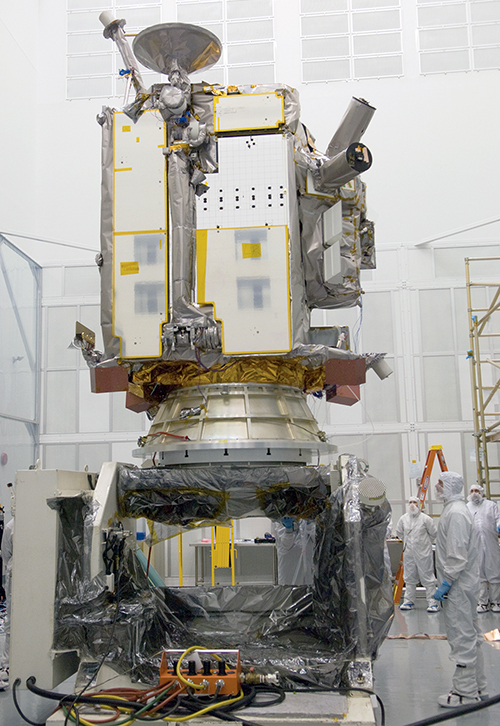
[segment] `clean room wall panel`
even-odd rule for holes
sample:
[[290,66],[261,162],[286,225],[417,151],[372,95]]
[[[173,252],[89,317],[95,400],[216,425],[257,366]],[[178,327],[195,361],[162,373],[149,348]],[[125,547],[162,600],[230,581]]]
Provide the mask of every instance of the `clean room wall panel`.
[[69,99],[80,99],[106,97],[112,97],[112,77],[95,77],[93,78],[69,78],[67,82],[67,95]]
[[177,18],[178,22],[183,22],[200,24],[222,20],[223,16],[223,5],[221,1],[216,2],[199,2],[182,4],[177,6]]
[[228,23],[226,29],[228,42],[251,41],[249,40],[269,39],[273,39],[273,20],[249,20],[244,22],[234,22]]
[[407,277],[410,282],[415,283],[419,281],[432,279],[434,276],[434,249],[422,247],[414,249],[410,248],[407,251]]
[[475,49],[473,53],[474,65],[474,70],[493,69],[497,69],[500,65],[500,47],[493,48],[487,48]]
[[136,438],[132,441],[116,442],[112,443],[111,460],[123,463],[132,463],[138,465],[142,463],[143,459],[137,459],[132,456],[132,451],[138,448],[137,442]]
[[75,56],[68,58],[68,74],[72,76],[99,75],[110,74],[113,70],[113,58],[108,52],[103,54],[98,54],[82,56]]
[[273,16],[273,0],[227,0],[226,10],[228,19],[247,18],[258,16]]
[[[386,10],[380,10],[369,12],[364,12],[354,13],[352,17],[353,27],[353,32],[363,32],[391,30],[399,28],[401,24],[399,9],[388,9]],[[392,4],[396,5],[396,1]]]
[[432,52],[422,53],[420,57],[421,73],[426,74],[466,71],[470,69],[470,57],[469,52],[466,48],[465,50],[457,50],[438,52]]
[[491,45],[497,45],[500,41],[500,28],[498,23],[487,23],[489,24],[472,26],[472,38],[474,46]]
[[467,292],[465,287],[461,288],[455,288],[453,291],[453,302],[454,306],[453,315],[457,350],[461,356],[465,356],[470,347],[469,332],[469,326]]
[[421,27],[425,27],[437,25],[458,25],[467,21],[466,2],[453,3],[434,5],[426,7],[418,7],[418,22]]
[[77,378],[76,371],[59,371],[46,371],[45,376],[45,419],[43,433],[48,434],[77,433]]
[[[458,246],[454,247],[438,248],[434,250],[435,266],[435,273],[436,277],[454,277],[465,280],[465,257],[488,257],[500,255],[500,250],[498,246],[472,246],[468,247]],[[473,265],[474,276],[489,275],[491,268],[491,263],[487,262],[478,262]]]
[[310,59],[326,57],[337,57],[348,56],[350,51],[350,46],[349,37],[346,35],[333,38],[331,36],[302,40],[302,57],[305,59]]
[[309,36],[333,34],[342,34],[347,33],[349,29],[348,20],[348,14],[327,14],[308,16],[302,18],[301,23],[302,36]]
[[301,0],[300,5],[300,10],[302,13],[331,12],[341,12],[348,9],[348,0]]
[[94,8],[103,10],[112,7],[112,0],[103,0],[102,2],[99,0],[67,0],[67,6],[68,10],[78,10]]
[[[270,64],[262,65],[257,65],[253,64],[247,67],[237,66],[228,69],[228,83],[237,85],[239,84],[262,83],[275,83],[275,76],[274,65]],[[258,51],[256,49],[255,58],[258,58]]]
[[106,52],[112,58],[114,51],[112,46],[110,47],[109,41],[103,36],[102,32],[92,33],[88,32],[68,35],[67,42],[67,50],[68,54],[86,54],[83,59],[84,60],[87,58],[89,53],[102,53]]
[[393,313],[394,305],[391,291],[384,292],[368,292],[364,295],[363,302],[362,345],[363,351],[370,352],[378,352],[393,353],[395,349],[394,341],[393,318]]
[[373,55],[377,53],[401,52],[402,48],[402,44],[401,33],[397,32],[379,32],[375,34],[364,34],[354,36],[353,41],[354,55]]
[[86,465],[88,467],[88,471],[94,473],[99,473],[103,463],[111,460],[111,448],[109,443],[99,443],[86,444],[80,443],[78,446],[78,470],[81,471],[85,470]]
[[139,414],[130,410],[125,407],[126,396],[126,392],[116,392],[111,395],[112,417],[112,425],[111,430],[115,432],[135,432],[146,433],[150,425],[144,412]]
[[126,16],[127,22],[127,29],[134,29],[141,30],[144,28],[161,22],[161,9],[156,2],[154,7],[152,2],[150,7],[128,7],[121,9],[120,17]]
[[460,406],[460,394],[455,356],[428,356],[423,358],[423,383],[424,413],[426,421],[459,421],[461,417]]
[[401,421],[398,397],[398,381],[397,370],[393,358],[389,357],[386,360],[388,364],[394,371],[392,375],[384,380],[380,380],[374,371],[367,371],[367,380],[363,388],[363,401],[366,419],[371,420],[373,423]]
[[110,430],[110,423],[109,419],[110,411],[110,398],[111,394],[105,393],[93,394],[90,389],[90,375],[86,365],[84,369],[79,371],[79,387],[78,412],[79,422],[78,431],[82,433],[107,432]]
[[77,444],[62,444],[58,445],[54,444],[46,444],[43,448],[44,454],[42,462],[42,468],[47,469],[53,469],[75,471],[78,469],[77,464]]
[[46,325],[45,333],[46,349],[46,364],[47,368],[76,368],[78,360],[81,354],[76,349],[68,348],[75,335],[75,323],[77,319],[77,306],[48,306],[46,309],[45,321]]
[[67,24],[68,32],[87,31],[91,31],[100,26],[99,19],[100,10],[91,10],[83,9],[85,10],[72,12],[68,13]]
[[399,76],[403,74],[403,64],[402,57],[398,55],[386,55],[382,56],[375,56],[358,58],[354,60],[354,76],[359,79],[393,76]]
[[478,1],[476,0],[470,4],[471,10],[471,18],[472,22],[484,22],[482,23],[500,22],[500,2],[497,0]]
[[266,42],[262,43],[241,44],[236,44],[228,46],[227,50],[228,60],[229,64],[254,63],[256,61],[262,62],[266,61],[271,62],[274,60],[274,46],[273,42]]
[[455,349],[455,343],[453,333],[453,326],[449,325],[452,319],[451,296],[450,290],[430,289],[432,290],[420,290],[419,295],[420,321],[421,326],[422,348],[423,352],[451,351]]
[[60,298],[63,294],[63,288],[64,268],[60,267],[44,267],[42,271],[42,292],[44,299],[47,298],[53,297]]
[[366,456],[369,463],[369,474],[384,481],[386,487],[386,495],[389,500],[393,499],[397,500],[401,498],[401,484],[403,479],[401,437],[400,433],[393,433],[389,434],[377,434],[368,438],[366,442]]

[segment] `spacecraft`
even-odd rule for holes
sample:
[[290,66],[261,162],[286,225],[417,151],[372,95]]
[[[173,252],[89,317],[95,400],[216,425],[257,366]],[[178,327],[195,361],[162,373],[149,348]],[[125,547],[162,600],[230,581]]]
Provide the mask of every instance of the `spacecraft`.
[[[27,528],[42,526],[50,545],[51,578],[44,585],[54,628],[37,659],[18,646],[13,652],[12,677],[27,676],[39,662],[37,680],[50,689],[66,676],[77,654],[80,680],[104,663],[145,683],[157,676],[159,647],[164,646],[161,678],[181,677],[181,666],[169,662],[199,644],[208,652],[237,652],[230,674],[253,671],[285,685],[336,689],[372,686],[371,663],[386,633],[392,612],[392,592],[383,554],[390,508],[383,487],[354,456],[342,456],[335,466],[320,464],[320,457],[336,452],[306,403],[311,392],[336,405],[355,405],[370,367],[383,379],[390,373],[382,353],[352,353],[346,326],[312,327],[310,311],[340,309],[361,304],[360,270],[375,267],[374,225],[366,216],[366,188],[359,175],[370,167],[373,156],[361,140],[375,110],[366,100],[353,98],[324,154],[300,119],[298,91],[284,84],[226,86],[190,81],[189,74],[211,68],[223,52],[218,38],[204,27],[169,22],[143,29],[128,46],[123,21],[107,11],[101,14],[105,37],[117,43],[134,97],[118,109],[105,107],[97,117],[102,129],[101,253],[96,257],[101,281],[101,317],[104,351],[97,351],[93,332],[78,324],[75,340],[89,366],[94,392],[125,390],[128,409],[146,411],[152,425],[134,452],[143,465],[106,463],[99,474],[23,471],[18,475],[16,528],[25,516]],[[209,588],[152,588],[128,543],[136,518],[147,517],[152,543],[195,527],[263,514],[278,523],[286,518],[315,524],[315,542],[310,585]],[[189,665],[192,690],[212,682],[209,663],[204,681],[200,664]],[[169,79],[145,88],[138,62]],[[46,514],[35,522],[28,513],[35,491]],[[18,579],[13,599],[30,608]]]

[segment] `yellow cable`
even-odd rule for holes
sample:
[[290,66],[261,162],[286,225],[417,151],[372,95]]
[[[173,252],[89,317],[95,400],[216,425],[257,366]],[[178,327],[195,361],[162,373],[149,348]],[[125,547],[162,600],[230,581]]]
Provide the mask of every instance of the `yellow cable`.
[[[169,722],[184,722],[204,715],[205,714],[222,706],[231,705],[241,700],[245,696],[243,691],[241,688],[239,695],[235,698],[212,704],[209,706],[197,712],[181,717],[165,717],[161,720]],[[98,722],[94,722],[88,721],[80,715],[79,720],[82,726],[98,726]],[[134,718],[121,723],[120,726],[130,726],[137,720]],[[203,649],[196,646],[186,652],[191,651],[193,648],[198,650]],[[110,705],[108,709],[113,709]],[[76,713],[75,715],[75,721],[76,719]]]
[[169,722],[182,722],[190,720],[201,716],[208,712],[220,708],[221,706],[230,705],[237,702],[241,700],[244,696],[243,690],[240,690],[240,694],[235,698],[217,703],[211,705],[199,711],[184,717],[164,717],[162,720]]
[[207,650],[206,648],[198,646],[191,646],[181,655],[177,663],[175,668],[176,674],[182,683],[187,686],[199,690],[204,690],[207,686],[200,684],[195,684],[186,679],[180,672],[180,669],[182,661],[189,653],[195,650]]

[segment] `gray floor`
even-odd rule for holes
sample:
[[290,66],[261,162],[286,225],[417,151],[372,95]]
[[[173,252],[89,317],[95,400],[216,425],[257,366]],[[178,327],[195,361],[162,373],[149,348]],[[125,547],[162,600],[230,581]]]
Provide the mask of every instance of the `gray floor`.
[[[402,726],[444,712],[436,703],[437,696],[449,692],[454,665],[448,660],[449,646],[445,640],[403,639],[387,639],[382,646],[374,666],[375,690],[382,700],[386,711],[386,726]],[[393,623],[389,635],[445,634],[442,613],[427,614],[425,598],[418,597],[416,610],[404,613],[396,609]],[[500,645],[484,642],[483,649],[490,696],[500,694]],[[500,703],[476,714],[446,721],[451,726],[497,726],[500,722]],[[23,691],[20,695],[20,701],[23,709],[30,720],[42,724],[54,706]],[[26,723],[16,712],[10,691],[0,692],[0,726],[21,726]],[[487,614],[479,617],[484,633],[500,626],[500,614]],[[0,649],[4,645],[0,640]]]
[[[381,646],[378,657],[374,664],[375,690],[384,703],[386,714],[386,726],[402,726],[438,714],[445,712],[436,702],[438,696],[449,692],[455,665],[449,660],[449,646],[446,640],[404,639],[387,639]],[[445,633],[443,616],[441,612],[431,614],[426,612],[426,600],[417,597],[416,610],[404,613],[397,608],[389,636],[420,634],[432,635]],[[485,641],[483,649],[489,696],[500,694],[500,643],[492,644]],[[451,726],[498,726],[500,722],[500,703],[475,714],[445,721]],[[487,613],[478,617],[484,633],[500,627],[500,614]]]

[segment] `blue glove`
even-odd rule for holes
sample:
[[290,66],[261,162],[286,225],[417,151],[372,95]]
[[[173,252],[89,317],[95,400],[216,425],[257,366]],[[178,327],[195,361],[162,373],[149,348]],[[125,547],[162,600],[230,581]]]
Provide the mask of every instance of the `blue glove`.
[[497,532],[500,533],[500,523],[497,527]]
[[433,596],[435,600],[442,601],[447,599],[447,594],[452,585],[445,580],[444,579],[442,583],[438,588]]
[[294,526],[294,521],[293,517],[287,516],[286,516],[281,519],[282,524],[285,528],[289,530],[293,530]]

